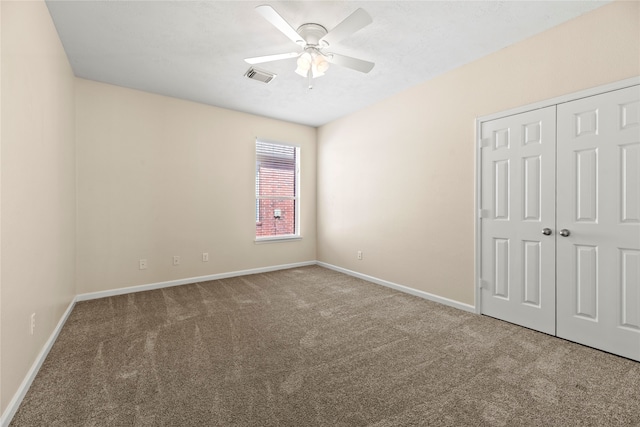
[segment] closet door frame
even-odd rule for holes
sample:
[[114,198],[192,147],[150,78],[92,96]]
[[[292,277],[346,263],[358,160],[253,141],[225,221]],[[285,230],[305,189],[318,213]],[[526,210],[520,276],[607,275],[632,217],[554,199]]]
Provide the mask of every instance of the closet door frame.
[[482,152],[483,142],[481,136],[482,123],[505,117],[580,99],[633,86],[640,84],[640,76],[631,78],[599,86],[573,93],[504,111],[476,118],[475,123],[475,184],[475,196],[474,213],[475,219],[474,223],[475,227],[474,286],[474,298],[475,312],[481,315],[481,291],[483,284],[482,282],[481,271],[482,264],[481,259],[482,254],[481,250],[482,214],[481,205],[482,163]]

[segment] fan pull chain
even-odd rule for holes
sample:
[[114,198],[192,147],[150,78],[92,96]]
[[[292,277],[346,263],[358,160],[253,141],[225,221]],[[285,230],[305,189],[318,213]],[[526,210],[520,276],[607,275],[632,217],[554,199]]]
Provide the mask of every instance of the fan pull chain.
[[312,76],[312,70],[310,67],[307,74],[308,80],[308,90],[309,90],[313,89]]

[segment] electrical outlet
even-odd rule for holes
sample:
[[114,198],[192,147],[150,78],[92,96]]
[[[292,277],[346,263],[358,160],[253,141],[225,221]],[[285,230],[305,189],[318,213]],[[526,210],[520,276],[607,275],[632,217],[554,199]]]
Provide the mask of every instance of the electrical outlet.
[[145,259],[140,259],[139,262],[139,269],[142,270],[147,269],[147,260]]
[[180,264],[180,256],[173,256],[173,265],[176,266]]
[[36,313],[32,313],[30,317],[30,335],[33,335],[36,325]]
[[357,258],[358,260],[362,260],[363,258],[363,252],[361,251],[357,251]]
[[203,253],[202,254],[202,262],[208,262],[209,260],[209,253],[205,252]]

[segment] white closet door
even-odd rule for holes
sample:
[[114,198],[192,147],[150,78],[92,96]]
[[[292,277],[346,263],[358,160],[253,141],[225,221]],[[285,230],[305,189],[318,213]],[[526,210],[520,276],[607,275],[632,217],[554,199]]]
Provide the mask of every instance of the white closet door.
[[[555,334],[555,244],[554,240],[555,212],[555,106],[482,123],[481,134],[483,140],[481,204],[483,213],[481,227],[481,276],[483,280],[481,295],[482,313],[550,334]],[[550,235],[542,234],[544,228],[549,228]]]
[[569,236],[557,236],[557,335],[564,338],[640,361],[640,87],[636,86],[558,105],[558,134],[557,151],[558,171],[557,230],[566,229]]

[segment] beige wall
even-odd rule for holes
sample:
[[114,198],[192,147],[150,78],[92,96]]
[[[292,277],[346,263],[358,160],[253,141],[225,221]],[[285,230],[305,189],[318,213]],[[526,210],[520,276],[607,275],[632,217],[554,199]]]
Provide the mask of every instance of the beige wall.
[[[297,262],[316,260],[316,197],[315,190],[316,168],[316,129],[104,84],[78,79],[76,83],[77,104],[78,224],[77,290],[78,294]],[[301,241],[255,244],[255,137],[301,145]],[[148,259],[148,269],[139,271],[138,262],[140,258]],[[172,266],[173,255],[181,255],[181,266]],[[210,253],[210,262],[201,262],[202,251]]]
[[[3,412],[75,294],[75,212],[74,77],[44,2],[19,2],[1,1],[1,104],[1,227],[2,231],[1,320],[0,408]],[[36,312],[36,328],[33,337],[29,333],[29,318]]]
[[[350,116],[321,127],[318,132],[318,260],[468,304],[474,304],[474,235],[475,159],[474,136],[477,117],[611,82],[640,75],[640,2],[615,2],[569,22],[434,79]],[[356,250],[363,250],[364,260],[356,260]]]

